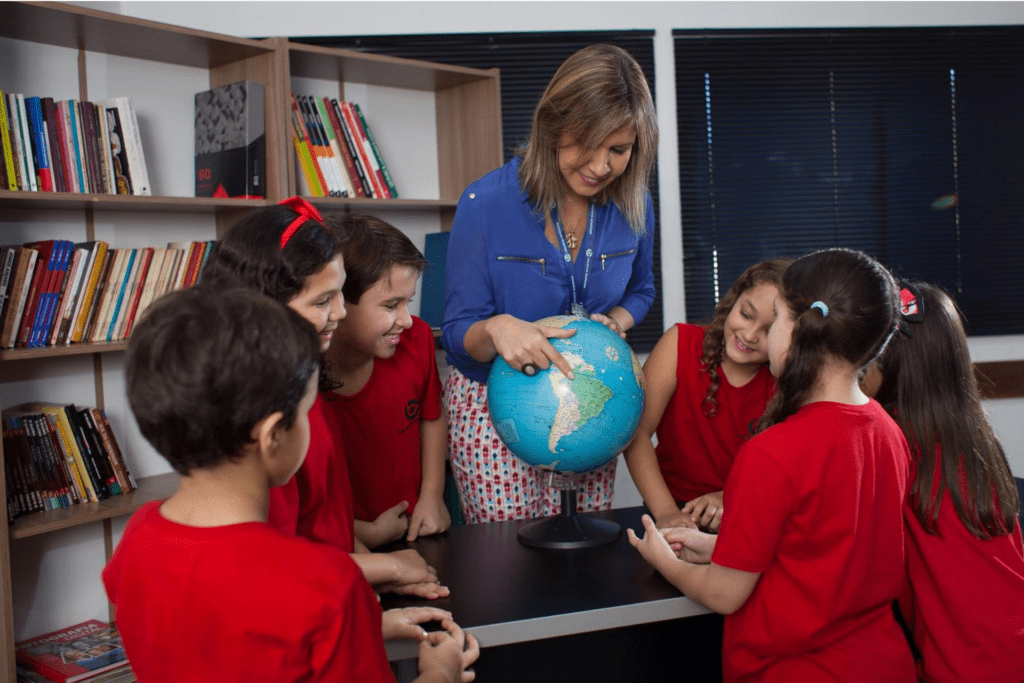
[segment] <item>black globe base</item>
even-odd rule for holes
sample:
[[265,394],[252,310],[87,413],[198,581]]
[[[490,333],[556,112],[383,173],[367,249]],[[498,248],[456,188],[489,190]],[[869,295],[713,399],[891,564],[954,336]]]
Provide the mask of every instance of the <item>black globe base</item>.
[[577,490],[573,488],[560,490],[561,498],[562,512],[558,515],[528,524],[518,531],[518,541],[527,546],[541,548],[566,549],[577,549],[597,546],[613,542],[622,534],[620,525],[609,520],[598,519],[576,511]]

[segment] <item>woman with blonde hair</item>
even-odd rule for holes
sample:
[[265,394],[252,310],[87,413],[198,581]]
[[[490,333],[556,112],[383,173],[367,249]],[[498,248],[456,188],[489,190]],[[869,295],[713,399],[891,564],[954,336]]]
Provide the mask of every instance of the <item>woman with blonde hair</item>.
[[[559,492],[548,484],[546,475],[511,456],[492,428],[486,405],[486,383],[490,367],[497,355],[529,376],[553,364],[570,379],[573,368],[548,340],[572,335],[574,331],[536,324],[540,318],[562,314],[586,315],[622,335],[645,316],[655,296],[652,268],[654,216],[647,181],[653,168],[657,144],[657,122],[651,93],[640,66],[624,49],[607,45],[593,45],[576,52],[559,67],[536,107],[530,138],[516,158],[470,185],[460,198],[449,240],[446,271],[446,298],[442,339],[452,369],[444,388],[452,465],[466,518],[470,522],[537,517],[553,514],[558,508]],[[578,488],[580,510],[610,508],[616,460],[581,477]]]

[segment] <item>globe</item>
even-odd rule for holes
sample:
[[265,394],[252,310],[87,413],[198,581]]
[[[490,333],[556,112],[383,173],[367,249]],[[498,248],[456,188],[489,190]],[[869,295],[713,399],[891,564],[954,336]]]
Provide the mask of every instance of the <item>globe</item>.
[[577,474],[599,468],[616,456],[633,436],[643,413],[645,398],[642,372],[638,361],[627,343],[604,325],[579,316],[555,316],[536,321],[540,325],[577,330],[572,337],[549,339],[571,367],[575,376],[571,381],[553,364],[530,377],[514,369],[500,356],[494,361],[488,380],[487,398],[492,422],[498,435],[512,453],[533,466],[557,472]]

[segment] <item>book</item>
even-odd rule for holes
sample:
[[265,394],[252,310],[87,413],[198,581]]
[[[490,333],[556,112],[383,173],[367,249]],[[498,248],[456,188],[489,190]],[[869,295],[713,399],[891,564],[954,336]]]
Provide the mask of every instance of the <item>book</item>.
[[363,160],[364,166],[373,188],[375,198],[388,198],[388,192],[367,140],[365,132],[355,112],[352,102],[341,102],[342,111],[345,115],[359,150],[360,156]]
[[36,486],[36,479],[27,434],[19,419],[4,414],[3,419],[3,446],[5,457],[5,473],[12,477],[17,487],[16,504],[21,515],[44,509],[42,498]]
[[353,107],[358,119],[373,156],[388,192],[388,198],[398,198],[398,193],[385,163],[375,142],[365,118],[360,107],[357,103],[353,103]]
[[71,288],[73,285],[72,280],[76,277],[79,266],[80,256],[73,247],[73,243],[66,241],[65,267],[55,293],[53,307],[41,340],[41,345],[50,345],[55,344],[60,322],[69,299],[72,294]]
[[79,101],[79,112],[82,124],[82,130],[84,134],[82,140],[87,173],[91,192],[101,194],[106,192],[103,177],[101,158],[99,124],[96,116],[95,105],[88,101]]
[[106,334],[109,327],[112,314],[121,290],[125,269],[131,249],[126,248],[112,249],[113,259],[112,264],[103,287],[102,299],[98,303],[99,308],[95,321],[95,325],[89,338],[90,342],[106,341]]
[[88,144],[86,137],[86,126],[83,114],[82,102],[78,100],[72,100],[69,105],[73,115],[72,120],[74,127],[74,139],[77,150],[77,155],[81,185],[81,193],[95,193],[95,189],[87,152]]
[[34,402],[20,405],[19,409],[36,411],[53,417],[58,431],[61,437],[61,443],[67,464],[67,469],[72,472],[73,478],[80,500],[84,502],[98,500],[87,473],[80,449],[75,438],[72,427],[63,406],[53,403]]
[[331,194],[331,188],[328,183],[323,166],[322,153],[312,133],[306,123],[306,118],[300,105],[299,100],[294,93],[291,93],[293,116],[300,133],[300,138],[309,146],[318,185],[322,194],[316,196],[326,196]]
[[128,666],[128,661],[120,635],[114,626],[97,620],[90,620],[85,622],[17,643],[15,647],[16,660],[25,667],[35,671],[58,683],[74,683],[92,678],[103,672]]
[[109,283],[111,279],[111,272],[119,256],[123,257],[123,249],[108,249],[104,259],[103,265],[91,305],[88,318],[82,337],[83,342],[95,342],[94,335],[99,326],[104,307],[109,303]]
[[11,286],[11,300],[4,315],[3,326],[0,330],[0,347],[11,348],[15,346],[22,316],[27,302],[30,286],[38,259],[38,250],[27,248],[19,248],[19,253],[15,268],[14,280]]
[[310,96],[305,96],[299,100],[305,106],[310,124],[315,131],[325,155],[325,161],[330,171],[333,181],[334,192],[338,196],[348,196],[344,180],[344,169],[340,158],[335,153],[335,147],[331,145],[330,139],[327,133],[326,126],[316,105],[317,99]]
[[360,196],[373,197],[373,189],[361,155],[359,153],[356,138],[351,129],[351,127],[345,116],[342,106],[343,103],[337,100],[332,100],[332,104],[335,109],[345,139],[350,151],[359,181],[363,189],[363,194]]
[[72,428],[72,433],[82,456],[86,473],[90,480],[93,489],[98,499],[103,500],[109,498],[111,495],[104,472],[99,463],[100,457],[78,410],[74,404],[70,404],[63,407]]
[[106,111],[104,105],[93,103],[96,124],[98,131],[99,154],[105,192],[109,194],[118,194],[113,169],[113,162]]
[[69,148],[70,162],[74,191],[80,193],[88,193],[88,187],[84,173],[84,161],[82,157],[82,148],[79,142],[78,109],[76,100],[69,100],[64,103],[66,133],[67,137],[66,143]]
[[195,94],[195,196],[200,197],[224,196],[265,198],[266,194],[266,171],[265,88],[261,82],[245,80]]
[[75,412],[84,438],[88,441],[89,449],[97,471],[101,480],[101,484],[108,498],[117,495],[123,492],[118,481],[100,436],[93,423],[87,408],[77,408],[72,404],[72,412]]
[[47,462],[37,423],[33,420],[31,415],[21,414],[13,414],[9,411],[5,411],[13,423],[23,429],[27,439],[29,454],[29,468],[34,490],[38,492],[43,502],[43,509],[48,510],[56,509],[60,506],[56,498],[56,485]]
[[15,159],[12,147],[11,131],[9,126],[6,99],[6,94],[0,91],[0,145],[2,145],[3,161],[6,173],[6,182],[3,188],[14,191],[20,189],[18,185],[15,169]]
[[113,336],[114,341],[127,338],[127,331],[130,323],[134,318],[143,291],[143,287],[150,268],[154,252],[152,247],[140,248],[136,261],[137,265],[130,286],[126,293],[127,299]]
[[60,131],[58,125],[56,103],[52,97],[45,97],[41,99],[43,118],[48,137],[48,149],[50,153],[50,161],[54,187],[54,191],[61,192],[67,192],[66,177],[64,166],[63,152],[60,142]]
[[22,154],[25,167],[23,178],[27,181],[24,189],[35,192],[39,190],[37,170],[35,166],[32,151],[32,144],[24,95],[19,93],[15,95]]
[[11,246],[9,247],[3,247],[0,251],[0,320],[3,320],[3,313],[10,299],[10,293],[13,288],[12,285],[13,276],[15,271],[15,264],[18,254],[17,247]]
[[118,495],[129,492],[127,477],[123,473],[109,437],[105,439],[98,418],[90,408],[81,408],[80,413],[82,418],[92,435],[97,451],[103,460],[103,468],[108,478],[108,486],[112,495]]
[[49,342],[52,345],[63,344],[69,332],[72,317],[79,298],[84,288],[83,284],[88,264],[89,254],[88,250],[74,246],[65,287],[65,291],[59,306],[57,314]]
[[[136,110],[130,99],[126,97],[119,97],[109,101],[118,111],[122,134],[122,143],[125,147],[129,163],[129,169],[133,194],[147,196],[152,194],[150,187],[148,174]],[[105,106],[112,106],[108,102]]]
[[345,196],[352,197],[357,196],[356,192],[347,168],[341,145],[335,130],[328,107],[321,98],[311,98],[311,102],[316,106],[320,119],[321,124],[326,136],[341,179],[343,183]]
[[69,331],[66,340],[68,344],[81,341],[92,309],[98,283],[105,262],[109,247],[108,243],[101,241],[90,241],[77,244],[75,246],[89,250],[89,257],[83,283],[83,290],[79,296],[73,316],[69,326]]
[[366,196],[363,188],[356,169],[348,141],[346,139],[338,116],[337,101],[324,97],[323,103],[328,119],[336,137],[347,176],[352,186],[351,197]]
[[49,327],[52,323],[60,288],[69,263],[73,244],[67,240],[56,240],[55,249],[59,250],[54,269],[50,277],[47,287],[40,300],[42,307],[33,328],[29,341],[29,347],[38,347],[44,345]]
[[104,442],[108,446],[108,450],[114,454],[127,481],[128,491],[135,491],[138,487],[137,483],[131,472],[116,439],[112,428],[107,417],[104,409],[100,408],[92,408],[94,415],[94,421],[100,429]]
[[54,192],[53,178],[50,166],[47,137],[43,122],[41,98],[37,96],[25,97],[25,104],[33,159],[38,179],[38,187],[39,191]]
[[123,130],[121,126],[119,110],[115,107],[106,106],[105,111],[105,118],[109,141],[112,166],[111,170],[114,180],[115,194],[128,195],[133,194],[130,178],[130,170],[126,151],[123,142]]
[[100,340],[112,341],[116,339],[115,334],[123,308],[139,265],[139,258],[141,249],[127,249],[127,255],[124,267],[119,273],[117,281],[117,293],[115,298],[112,302],[112,308],[106,328]]
[[27,243],[26,247],[36,249],[39,255],[37,266],[32,277],[25,309],[22,315],[15,345],[21,347],[27,346],[34,326],[37,320],[36,316],[39,309],[39,301],[49,284],[50,279],[59,258],[59,251],[56,247],[58,241],[53,239]]
[[306,183],[306,188],[300,188],[300,195],[306,195],[316,197],[322,197],[325,193],[320,181],[318,168],[312,154],[311,143],[305,135],[299,120],[297,111],[293,109],[291,113],[293,140],[303,178]]

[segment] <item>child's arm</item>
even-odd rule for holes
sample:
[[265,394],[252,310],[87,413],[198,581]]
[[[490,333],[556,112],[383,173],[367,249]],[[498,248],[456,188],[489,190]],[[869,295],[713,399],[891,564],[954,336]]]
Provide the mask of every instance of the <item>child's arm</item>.
[[694,564],[678,558],[663,535],[658,530],[650,516],[644,514],[643,521],[645,532],[643,539],[639,538],[632,529],[626,530],[630,543],[639,550],[643,557],[671,583],[687,596],[721,614],[732,614],[746,602],[760,577],[760,573],[740,571],[715,564]]
[[662,476],[653,444],[652,438],[676,389],[678,328],[674,325],[664,334],[650,354],[643,367],[646,389],[646,404],[639,428],[624,452],[626,464],[641,496],[659,525],[664,527],[693,526],[689,514],[683,514],[679,509]]
[[439,418],[429,421],[421,421],[422,478],[418,501],[409,521],[407,540],[411,541],[416,539],[418,535],[426,535],[444,532],[451,524],[451,518],[443,499],[445,471],[445,460],[447,452],[447,425],[444,412],[442,409]]
[[391,592],[431,599],[435,599],[449,595],[449,589],[440,584],[435,569],[429,566],[421,555],[413,549],[401,550],[389,553],[360,552],[360,544],[357,543],[356,552],[350,555],[362,571],[367,581],[379,592]]
[[372,522],[356,519],[354,521],[356,538],[368,548],[373,549],[399,539],[403,536],[409,527],[409,517],[405,513],[409,505],[408,501],[402,501],[383,512]]

